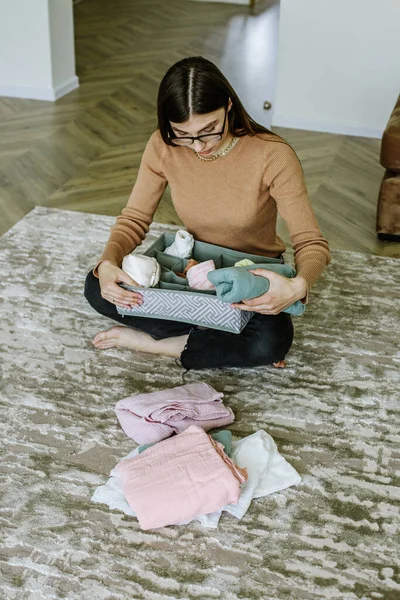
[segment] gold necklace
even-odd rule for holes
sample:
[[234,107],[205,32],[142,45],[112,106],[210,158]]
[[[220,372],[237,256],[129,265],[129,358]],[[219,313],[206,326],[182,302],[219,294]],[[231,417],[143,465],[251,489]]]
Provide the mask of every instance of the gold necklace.
[[226,155],[234,146],[237,142],[239,139],[239,137],[233,137],[230,143],[222,150],[218,152],[212,156],[208,158],[206,157],[202,157],[196,150],[195,153],[196,157],[201,160],[204,161],[208,162],[216,160],[218,157]]

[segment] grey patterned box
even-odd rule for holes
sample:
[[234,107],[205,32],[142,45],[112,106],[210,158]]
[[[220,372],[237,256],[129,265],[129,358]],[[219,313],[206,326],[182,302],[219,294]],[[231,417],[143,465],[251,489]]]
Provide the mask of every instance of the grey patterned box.
[[[161,266],[161,275],[159,285],[154,288],[123,286],[127,289],[138,291],[143,295],[143,305],[130,309],[116,307],[119,314],[178,321],[239,334],[255,313],[232,308],[229,303],[220,302],[214,291],[195,290],[187,285],[187,280],[176,275],[177,272],[183,272],[188,260],[163,254],[163,250],[174,242],[175,235],[171,233],[163,233],[143,254],[156,258]],[[230,267],[244,258],[248,258],[255,263],[282,263],[283,259],[276,259],[243,253],[218,246],[196,241],[193,249],[192,258],[198,261],[214,260],[216,268]]]

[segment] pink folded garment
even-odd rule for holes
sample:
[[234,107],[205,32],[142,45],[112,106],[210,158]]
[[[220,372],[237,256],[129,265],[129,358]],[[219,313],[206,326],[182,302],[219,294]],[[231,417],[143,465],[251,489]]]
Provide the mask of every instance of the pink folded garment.
[[201,382],[197,382],[173,388],[155,392],[130,396],[117,402],[115,409],[122,428],[128,436],[135,440],[139,444],[148,444],[162,440],[176,433],[180,433],[192,425],[197,425],[206,431],[210,429],[226,426],[234,421],[234,415],[231,409],[223,405],[222,401],[223,393],[218,392],[208,384]]
[[230,503],[237,504],[241,490],[240,485],[247,480],[247,471],[236,466],[222,451],[222,445],[213,441],[200,427],[192,426],[180,434],[157,444],[131,459],[122,460],[116,467],[122,478],[124,495],[139,521],[140,527],[145,530],[180,523],[191,519],[196,516],[213,512]]
[[215,264],[213,260],[208,260],[200,263],[188,269],[187,274],[186,274],[189,286],[195,289],[206,290],[216,290],[215,285],[210,282],[207,277],[208,272],[215,270]]

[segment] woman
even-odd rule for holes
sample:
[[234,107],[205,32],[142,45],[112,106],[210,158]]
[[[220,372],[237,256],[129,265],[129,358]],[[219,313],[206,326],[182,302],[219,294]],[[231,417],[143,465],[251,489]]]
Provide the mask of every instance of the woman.
[[[126,207],[117,219],[99,263],[86,277],[85,296],[92,307],[100,313],[129,327],[114,327],[95,336],[93,344],[100,349],[122,346],[135,350],[180,358],[185,369],[218,368],[226,366],[249,367],[270,364],[281,367],[293,341],[293,328],[290,316],[281,311],[297,300],[307,303],[308,291],[330,259],[327,241],[323,238],[309,202],[301,166],[293,150],[285,141],[252,120],[245,110],[233,88],[215,65],[202,57],[192,57],[181,60],[170,68],[161,82],[158,97],[158,129],[151,137],[144,152],[136,182]],[[131,316],[120,317],[115,306],[130,307],[142,303],[142,294],[124,289],[117,284],[137,285],[120,267],[124,255],[129,254],[144,239],[167,184],[169,184],[176,212],[195,239],[244,252],[278,258],[285,250],[285,246],[276,233],[277,210],[282,215],[288,227],[295,256],[297,275],[292,280],[261,269],[253,272],[270,280],[270,290],[262,296],[233,306],[256,313],[240,334],[196,327],[185,323]]]

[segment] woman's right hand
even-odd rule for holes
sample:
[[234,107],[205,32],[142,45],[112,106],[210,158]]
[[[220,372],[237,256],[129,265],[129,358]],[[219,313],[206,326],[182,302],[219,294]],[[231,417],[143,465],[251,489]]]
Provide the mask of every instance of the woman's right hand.
[[142,304],[143,300],[142,295],[136,292],[124,289],[117,284],[120,283],[124,283],[133,286],[139,286],[136,282],[130,278],[128,274],[126,273],[115,264],[106,260],[101,262],[97,269],[98,273],[101,292],[101,296],[106,300],[113,304],[126,308],[130,308]]

